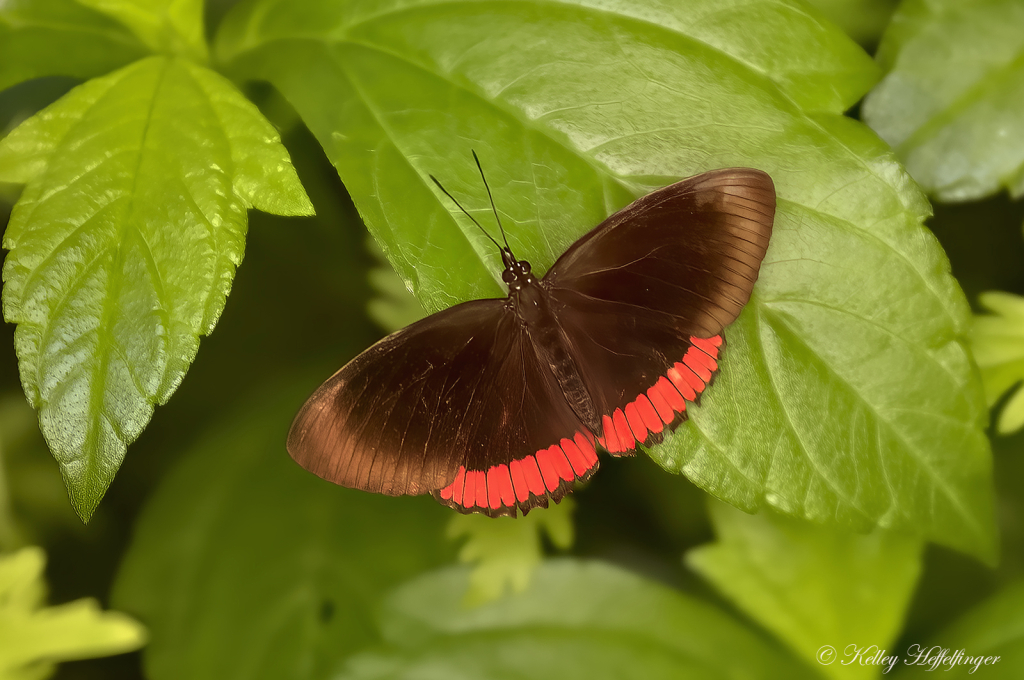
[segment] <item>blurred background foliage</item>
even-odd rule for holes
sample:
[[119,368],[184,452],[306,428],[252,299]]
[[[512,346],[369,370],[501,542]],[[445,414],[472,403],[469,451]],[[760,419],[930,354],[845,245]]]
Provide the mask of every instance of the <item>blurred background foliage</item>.
[[[427,499],[374,499],[328,487],[291,466],[274,434],[319,381],[390,329],[403,325],[423,313],[372,245],[337,173],[293,109],[268,85],[249,85],[245,91],[279,130],[317,214],[297,221],[251,210],[244,265],[238,271],[225,312],[177,392],[138,439],[88,526],[79,521],[22,393],[14,351],[0,352],[0,553],[40,545],[45,551],[49,603],[97,598],[107,607],[149,600],[150,608],[174,610],[150,636],[186,635],[182,628],[202,624],[210,645],[236,650],[232,667],[203,666],[211,659],[232,657],[195,649],[146,661],[146,678],[247,677],[246,664],[269,664],[269,677],[379,677],[426,667],[444,623],[417,619],[415,611],[445,608],[471,577],[455,568],[408,581],[436,566],[454,563],[477,518],[454,518]],[[763,666],[814,678],[815,634],[896,636],[893,650],[939,638],[956,647],[987,644],[981,630],[993,621],[1020,622],[1018,581],[1024,574],[1024,431],[992,436],[1002,557],[994,569],[948,549],[874,535],[836,540],[832,564],[784,564],[785,574],[800,574],[800,569],[841,570],[880,551],[897,551],[905,572],[893,575],[886,603],[896,607],[876,630],[847,630],[785,621],[764,611],[788,607],[743,595],[781,577],[750,567],[757,560],[741,559],[745,542],[781,540],[790,532],[817,531],[793,521],[760,517],[745,531],[725,506],[708,509],[707,496],[681,476],[670,475],[645,456],[623,461],[602,457],[602,473],[574,497],[575,511],[542,532],[500,536],[498,551],[464,544],[461,555],[471,561],[517,545],[481,587],[521,589],[531,558],[571,549],[572,555],[616,564],[653,580],[639,587],[619,572],[570,573],[574,566],[550,561],[536,578],[556,608],[565,583],[603,584],[659,602],[679,596],[678,609],[739,639],[719,613],[700,610],[708,603],[734,617],[757,622],[808,659],[800,668],[759,639],[749,642]],[[1000,193],[955,203],[933,202],[934,215],[926,222],[945,248],[954,274],[973,306],[990,289],[1024,295],[1024,202]],[[897,4],[889,0],[812,0],[818,8],[873,54]],[[6,132],[68,91],[78,80],[43,77],[0,91],[0,131]],[[490,655],[488,619],[558,627],[541,612],[504,611],[500,602],[476,617],[457,608],[447,613],[466,637],[466,650],[483,644]],[[144,678],[139,652],[60,665],[57,678]],[[252,591],[232,590],[239,573],[294,573],[294,592],[266,592],[259,601],[246,602]],[[195,554],[190,573],[165,573],[166,593],[141,593],[163,565],[158,556],[182,546]],[[234,610],[252,608],[253,631],[232,629],[235,619],[190,618],[189,612],[209,603]],[[345,559],[350,544],[331,546],[335,521],[365,532],[364,564]],[[253,653],[254,640],[288,646],[305,665],[274,670],[272,658]],[[283,513],[265,512],[282,484],[304,503]],[[145,560],[122,563],[133,535],[152,544]],[[0,223],[18,197],[19,187],[0,184]],[[211,34],[232,3],[207,3],[207,29]],[[832,590],[804,594],[808,601],[838,601],[847,594],[839,582]],[[355,653],[376,639],[382,645],[336,667],[340,646]],[[1024,664],[1018,656],[1016,664],[978,672],[1011,678]],[[199,546],[223,548],[237,562],[221,563]],[[525,638],[508,658],[542,652]],[[697,574],[729,574],[716,590]],[[595,591],[582,589],[566,608],[595,597]],[[375,597],[402,583],[380,610]],[[13,347],[13,325],[3,326],[6,347]],[[674,595],[648,594],[644,589],[664,586]],[[633,663],[612,651],[606,663]],[[203,573],[203,590],[193,589],[195,573]],[[275,630],[260,629],[272,617]],[[496,669],[480,666],[480,678]],[[716,561],[717,573],[701,568]]]

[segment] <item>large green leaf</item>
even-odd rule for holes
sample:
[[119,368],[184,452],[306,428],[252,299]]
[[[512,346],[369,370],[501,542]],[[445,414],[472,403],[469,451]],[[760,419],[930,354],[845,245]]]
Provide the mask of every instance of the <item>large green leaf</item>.
[[225,19],[217,54],[237,77],[269,79],[291,101],[335,164],[364,219],[397,271],[431,312],[469,298],[504,295],[497,252],[427,179],[432,172],[485,221],[490,208],[468,150],[479,151],[514,250],[543,272],[568,245],[616,208],[658,185],[716,167],[748,164],[770,172],[781,197],[773,241],[750,306],[726,334],[729,343],[721,375],[688,425],[651,452],[658,462],[733,504],[750,510],[766,502],[788,513],[822,521],[908,527],[948,545],[991,557],[994,543],[989,444],[982,433],[986,405],[961,340],[969,321],[968,307],[934,238],[920,226],[929,206],[886,147],[866,127],[838,115],[872,83],[876,68],[838,29],[785,0],[736,3],[607,2],[540,0],[516,2],[361,2],[250,0]]
[[883,40],[878,57],[889,73],[868,97],[863,106],[864,119],[895,148],[913,177],[940,200],[955,201],[976,199],[1006,188],[1016,197],[1024,192],[1024,54],[1024,4],[1017,0],[907,0],[901,4]]
[[135,527],[135,537],[117,577],[113,597],[117,607],[137,615],[152,631],[152,642],[145,652],[145,666],[150,680],[326,677],[338,660],[377,641],[370,614],[385,589],[453,558],[455,552],[444,538],[444,526],[451,513],[429,498],[389,498],[341,488],[314,477],[289,459],[283,445],[292,416],[308,389],[308,379],[274,388],[272,398],[255,398],[217,430],[203,435],[200,441],[162,481]]
[[538,677],[587,680],[609,678],[646,680],[814,678],[818,675],[721,611],[669,588],[600,562],[555,559],[540,566],[528,590],[478,608],[466,609],[458,604],[468,582],[466,570],[450,569],[424,576],[398,589],[381,607],[380,624],[387,648],[368,652],[351,659],[339,677],[349,680],[416,678],[492,678],[533,680]]
[[60,75],[84,78],[101,75],[136,59],[145,53],[143,46],[130,32],[114,21],[71,0],[7,0],[0,7],[0,90],[36,77]]
[[[771,513],[751,516],[716,502],[710,508],[719,541],[689,552],[686,560],[742,610],[780,638],[812,665],[823,662],[822,671],[837,680],[877,677],[877,667],[855,663],[849,645],[889,647],[899,632],[920,571],[922,544],[906,536],[882,532],[862,536],[826,529]],[[834,657],[820,657],[824,644],[837,650]]]
[[2,244],[11,251],[4,264],[3,308],[6,321],[18,324],[15,341],[24,392],[39,411],[40,427],[60,466],[77,513],[87,520],[110,483],[129,445],[149,421],[155,404],[165,402],[175,390],[196,353],[200,336],[209,333],[217,322],[243,251],[248,206],[281,214],[307,214],[312,210],[274,129],[232,85],[213,72],[181,60],[153,57],[81,86],[16,129],[0,143],[0,180],[27,185],[13,212]]

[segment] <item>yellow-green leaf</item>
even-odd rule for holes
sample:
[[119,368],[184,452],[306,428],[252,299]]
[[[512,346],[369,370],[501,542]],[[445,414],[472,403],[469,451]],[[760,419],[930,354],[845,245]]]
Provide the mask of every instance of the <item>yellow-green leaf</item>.
[[146,630],[137,622],[124,614],[102,611],[93,599],[82,599],[62,605],[46,607],[43,574],[45,555],[39,547],[29,547],[12,554],[0,555],[0,680],[24,680],[49,677],[58,661],[90,658],[132,651],[145,644]]

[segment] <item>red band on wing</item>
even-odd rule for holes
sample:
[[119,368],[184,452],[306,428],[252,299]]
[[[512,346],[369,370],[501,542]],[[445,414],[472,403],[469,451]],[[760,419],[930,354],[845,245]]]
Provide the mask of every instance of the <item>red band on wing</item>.
[[611,453],[616,454],[632,451],[638,442],[647,442],[685,415],[687,401],[695,401],[711,381],[718,368],[717,360],[722,342],[720,335],[706,339],[691,337],[691,346],[680,361],[673,364],[657,382],[624,407],[602,417],[603,435],[596,440]]
[[435,492],[435,496],[443,503],[464,512],[478,508],[490,515],[514,515],[517,507],[525,512],[537,506],[547,506],[549,499],[560,500],[574,482],[588,478],[597,469],[598,457],[594,446],[595,438],[590,433],[576,433],[573,438],[563,438],[559,443],[508,463],[491,466],[487,471],[468,470],[462,465],[451,484]]

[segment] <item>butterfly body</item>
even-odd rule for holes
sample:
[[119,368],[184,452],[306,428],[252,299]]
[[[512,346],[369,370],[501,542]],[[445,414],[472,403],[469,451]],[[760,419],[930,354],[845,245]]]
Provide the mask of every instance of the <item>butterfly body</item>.
[[460,511],[508,516],[556,501],[597,470],[599,448],[615,455],[631,455],[639,443],[655,443],[686,418],[686,403],[696,401],[718,371],[722,329],[736,317],[749,297],[770,237],[775,207],[774,186],[766,174],[749,168],[709,172],[647,195],[614,215],[574,243],[540,279],[528,264],[502,247],[503,281],[509,286],[508,298],[469,301],[430,316],[380,341],[327,380],[304,405],[289,432],[288,449],[294,459],[315,474],[342,485],[390,495],[432,493],[437,500]]

